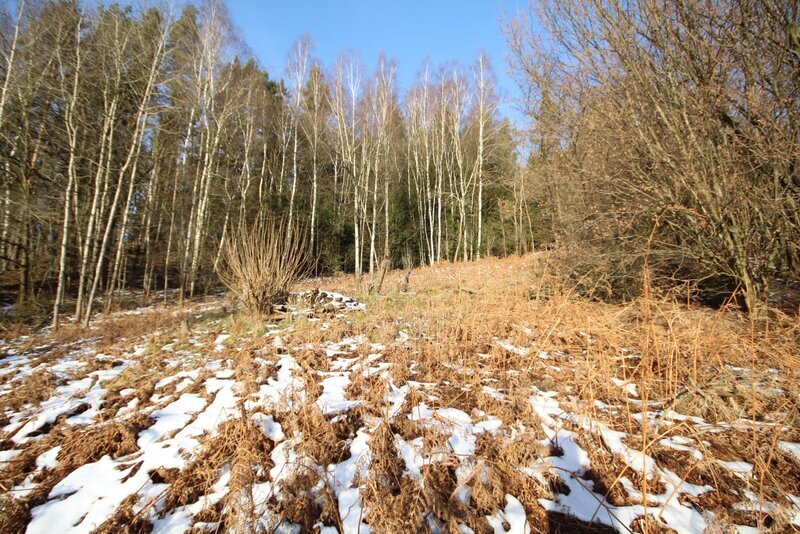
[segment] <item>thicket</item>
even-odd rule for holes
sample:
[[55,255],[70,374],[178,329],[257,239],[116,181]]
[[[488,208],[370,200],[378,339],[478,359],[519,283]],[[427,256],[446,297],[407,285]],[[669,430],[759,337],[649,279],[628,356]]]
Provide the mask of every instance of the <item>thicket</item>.
[[800,19],[799,3],[776,0],[597,0],[544,0],[536,9],[510,20],[507,29],[519,82],[525,91],[532,119],[531,154],[526,170],[548,217],[543,220],[554,240],[568,251],[576,280],[601,297],[625,297],[640,292],[643,268],[663,287],[681,287],[708,300],[740,294],[744,305],[751,310],[768,301],[786,301],[800,286]]

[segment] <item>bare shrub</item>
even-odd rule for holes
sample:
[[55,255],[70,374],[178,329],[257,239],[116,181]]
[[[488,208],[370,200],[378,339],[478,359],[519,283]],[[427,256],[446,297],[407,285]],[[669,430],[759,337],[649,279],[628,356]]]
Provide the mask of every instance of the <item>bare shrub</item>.
[[690,283],[710,301],[741,292],[750,311],[777,295],[781,300],[800,276],[798,186],[800,108],[797,87],[800,53],[797,31],[798,11],[787,2],[633,1],[584,2],[580,0],[545,1],[529,14],[509,21],[508,34],[517,75],[530,104],[532,124],[528,171],[543,204],[553,214],[551,224],[556,241],[574,254],[577,275],[605,281],[615,296],[640,295],[643,254],[647,254],[653,282],[666,286]]
[[220,279],[231,292],[235,294],[246,310],[258,314],[269,314],[275,305],[286,301],[290,286],[306,274],[309,264],[309,248],[307,232],[296,225],[288,225],[284,218],[278,222],[273,221],[257,223],[227,235],[221,250],[220,261],[217,267],[217,272]]

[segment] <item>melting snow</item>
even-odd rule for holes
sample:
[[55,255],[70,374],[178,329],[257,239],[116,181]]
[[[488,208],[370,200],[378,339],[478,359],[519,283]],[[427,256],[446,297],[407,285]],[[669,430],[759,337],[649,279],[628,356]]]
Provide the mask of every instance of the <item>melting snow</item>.
[[[553,394],[535,390],[529,401],[543,422],[542,427],[549,439],[563,451],[562,456],[553,456],[527,470],[531,475],[550,468],[570,490],[568,494],[558,494],[552,499],[539,499],[540,504],[548,510],[572,515],[583,521],[594,521],[619,529],[629,530],[633,521],[647,513],[658,518],[668,526],[680,532],[702,532],[707,526],[709,516],[681,503],[678,495],[683,494],[696,496],[714,489],[709,486],[698,486],[687,483],[669,470],[659,468],[651,457],[629,447],[624,443],[625,433],[612,430],[601,423],[563,412]],[[584,477],[591,466],[588,453],[576,441],[577,434],[562,428],[567,421],[576,421],[583,430],[598,434],[612,452],[621,456],[632,469],[651,476],[656,476],[667,489],[663,495],[647,494],[648,505],[614,506],[601,495],[592,491],[593,483]],[[644,497],[640,493],[631,497]],[[632,488],[632,483],[623,485]]]
[[327,467],[328,480],[338,500],[338,506],[344,532],[349,533],[363,533],[368,534],[372,530],[362,521],[366,515],[362,508],[363,504],[359,486],[353,487],[355,480],[364,476],[371,462],[371,455],[368,443],[370,434],[363,428],[358,430],[355,438],[350,445],[350,458],[340,463]]
[[109,518],[126,498],[137,493],[141,497],[162,492],[151,480],[150,474],[160,468],[185,468],[188,459],[199,447],[198,437],[214,430],[222,421],[236,415],[235,405],[238,400],[233,392],[234,381],[211,378],[206,383],[206,391],[216,394],[211,404],[206,408],[206,400],[194,394],[185,394],[166,407],[150,415],[156,421],[151,427],[142,431],[137,442],[141,453],[115,460],[106,455],[98,461],[81,466],[58,483],[48,495],[49,501],[31,510],[32,518],[27,533],[67,532],[71,533],[90,532]]
[[[506,494],[506,506],[504,510],[498,512],[492,516],[487,516],[487,519],[496,534],[526,534],[530,533],[530,526],[528,522],[524,508],[520,502],[513,496]],[[509,525],[508,530],[504,526],[504,522]]]
[[[118,375],[128,366],[127,362],[108,370],[92,372],[84,378],[72,381],[62,386],[57,387],[54,395],[48,400],[41,404],[39,411],[31,417],[11,438],[16,444],[22,444],[30,441],[30,436],[46,426],[55,422],[58,417],[67,414],[76,414],[67,418],[67,423],[77,425],[90,423],[98,412],[108,391],[103,387],[102,382],[112,379]],[[15,424],[13,423],[2,430],[9,432],[14,428]]]
[[[183,532],[189,529],[216,531],[221,524],[195,521],[202,510],[219,505],[230,492],[231,467],[223,463],[209,492],[190,504],[163,511],[166,483],[153,481],[152,474],[160,469],[185,469],[196,457],[204,439],[215,434],[222,423],[245,412],[274,444],[270,456],[273,466],[250,490],[258,523],[253,526],[280,533],[301,532],[301,528],[276,515],[272,503],[286,499],[290,480],[307,470],[320,480],[306,492],[320,504],[327,490],[335,496],[343,533],[370,533],[363,490],[373,458],[368,442],[377,425],[405,414],[426,431],[410,440],[393,433],[393,446],[404,467],[402,475],[422,487],[424,466],[441,462],[455,467],[456,484],[454,496],[469,506],[475,478],[487,476],[490,468],[478,462],[476,451],[479,437],[488,433],[519,440],[529,438],[521,422],[503,421],[474,408],[469,414],[455,406],[437,407],[436,384],[408,381],[398,387],[388,371],[391,364],[383,360],[386,347],[360,336],[302,346],[288,346],[278,334],[293,330],[268,324],[265,351],[255,358],[262,371],[255,379],[258,391],[241,400],[232,361],[225,358],[189,366],[204,344],[195,339],[191,353],[178,344],[168,347],[171,374],[155,383],[156,392],[142,410],[138,392],[130,387],[119,392],[124,399],[115,416],[120,419],[136,413],[148,413],[153,425],[137,434],[138,452],[118,458],[104,457],[75,469],[51,489],[46,502],[32,510],[28,532],[91,532],[118,511],[125,499],[135,497],[134,513],[145,513],[155,532]],[[555,475],[569,491],[538,500],[545,509],[626,531],[645,514],[678,532],[703,532],[714,515],[694,507],[686,497],[696,497],[714,488],[690,484],[643,452],[627,445],[629,435],[601,421],[563,409],[555,393],[532,389],[528,400],[547,438],[541,442],[559,453],[518,468],[547,487]],[[110,369],[91,372],[73,380],[87,365],[84,349],[74,351],[50,365],[49,370],[60,380],[52,396],[35,409],[31,404],[6,415],[11,439],[20,449],[0,451],[0,463],[14,460],[48,425],[62,420],[71,425],[97,424],[107,393],[105,386],[130,364],[126,361]],[[348,419],[345,413],[365,401],[346,397],[351,380],[373,377],[372,386],[386,387],[380,414],[364,415],[362,427],[345,442],[350,457],[336,464],[319,465],[302,451],[303,434],[279,422],[306,399],[305,372],[292,355],[302,358],[301,349],[325,351],[331,371],[310,371],[320,377],[321,393],[314,403],[332,423]],[[615,507],[596,491],[590,475],[592,460],[579,435],[593,437],[634,471],[663,487],[663,493],[643,492],[629,477],[621,476],[618,481],[630,504]],[[504,506],[485,518],[495,533],[529,534],[531,528],[524,507],[516,497],[506,493]],[[690,424],[700,431],[724,431],[749,422],[712,425],[668,409],[631,415],[671,431]],[[39,370],[34,355],[19,355],[10,347],[0,361],[0,376],[10,375],[0,387],[0,395],[7,394],[15,381]],[[60,447],[51,448],[37,457],[34,469],[12,490],[19,498],[34,490],[45,471],[58,468]],[[365,310],[365,305],[335,292],[300,293],[328,312]],[[501,389],[482,384],[497,382],[480,368],[470,369],[442,362],[458,373],[476,374],[475,387],[499,403],[510,403],[511,385]],[[664,432],[659,434],[657,444],[702,459],[699,441]],[[780,506],[743,491],[734,509],[774,513]],[[752,478],[753,465],[743,461],[718,462],[744,481]],[[527,348],[495,340],[497,347],[523,357],[532,355],[533,340]],[[788,494],[790,523],[800,526],[800,497]],[[781,441],[778,449],[800,461],[800,444]],[[634,383],[611,377],[611,381],[631,397],[639,396]],[[230,335],[221,333],[207,347],[219,357]],[[619,413],[621,407],[595,402],[603,417]],[[563,361],[568,355],[538,351],[534,358]],[[400,330],[393,344],[402,345],[412,339],[406,330]],[[442,529],[432,513],[427,515],[428,526],[435,531]],[[319,523],[314,527],[324,533],[337,532],[336,528]],[[136,345],[133,356],[142,356],[150,345]],[[526,327],[517,327],[531,339],[539,335]],[[410,362],[408,374],[418,373],[418,362]],[[431,440],[429,431],[442,434],[442,440]],[[114,356],[97,355],[98,360],[116,361]],[[641,401],[627,399],[630,406],[641,406]],[[464,524],[457,526],[461,532],[473,532]],[[266,353],[277,354],[277,361],[270,361]],[[742,533],[750,527],[736,526]]]

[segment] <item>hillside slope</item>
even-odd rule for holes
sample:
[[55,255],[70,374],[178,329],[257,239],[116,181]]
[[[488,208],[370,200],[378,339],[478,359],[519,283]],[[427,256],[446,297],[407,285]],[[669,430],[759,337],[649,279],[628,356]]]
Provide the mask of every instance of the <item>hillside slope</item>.
[[581,300],[558,287],[540,256],[426,267],[412,271],[407,288],[400,272],[389,273],[382,295],[369,295],[351,276],[309,281],[286,308],[266,322],[230,313],[224,297],[193,301],[187,310],[159,306],[119,312],[96,322],[89,331],[68,325],[55,336],[46,330],[0,344],[0,531],[57,532],[128,531],[401,532],[703,532],[791,531],[800,529],[800,428],[798,424],[797,333],[791,324],[753,330],[743,316],[649,300],[618,307]]

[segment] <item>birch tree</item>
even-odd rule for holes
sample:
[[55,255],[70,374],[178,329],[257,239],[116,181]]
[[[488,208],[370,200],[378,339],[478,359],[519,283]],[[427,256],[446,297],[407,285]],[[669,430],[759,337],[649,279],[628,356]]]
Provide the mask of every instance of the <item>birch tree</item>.
[[432,264],[443,259],[472,258],[491,252],[494,241],[486,221],[497,222],[498,173],[510,174],[494,155],[495,108],[490,75],[479,60],[472,74],[451,65],[439,70],[424,65],[417,84],[405,94],[397,88],[397,67],[386,55],[379,56],[369,77],[355,54],[342,55],[329,72],[313,57],[310,37],[299,38],[286,62],[285,81],[271,78],[237,39],[221,0],[185,4],[174,21],[162,10],[64,2],[18,2],[4,15],[0,87],[0,209],[2,213],[2,273],[15,285],[20,306],[34,299],[49,299],[54,329],[73,303],[76,322],[88,325],[101,298],[106,312],[121,304],[120,290],[134,289],[146,301],[157,286],[167,303],[174,294],[179,301],[219,286],[214,272],[231,234],[265,219],[284,216],[290,225],[309,225],[311,250],[320,257],[318,271],[349,270],[359,275],[400,260],[408,240],[418,241],[419,260]]
[[[78,126],[76,120],[76,110],[78,103],[78,92],[81,69],[81,28],[83,17],[79,15],[74,30],[74,45],[75,49],[74,58],[70,69],[64,64],[68,58],[62,58],[59,51],[59,67],[61,88],[66,106],[64,116],[65,128],[69,145],[67,168],[67,186],[64,196],[63,222],[61,232],[58,279],[53,308],[52,326],[54,332],[58,330],[61,307],[63,301],[69,239],[69,232],[73,193],[78,180],[77,173],[77,158]],[[71,70],[72,74],[71,84],[66,74]]]
[[291,235],[294,221],[295,202],[298,180],[298,161],[299,133],[301,114],[304,104],[304,91],[308,73],[311,42],[309,36],[303,36],[294,43],[287,59],[286,71],[290,81],[291,96],[290,100],[291,118],[290,128],[293,146],[292,157],[292,174],[288,218],[288,228],[287,233]]
[[477,231],[476,258],[480,260],[483,249],[484,179],[484,169],[487,145],[487,137],[491,137],[492,133],[490,129],[492,124],[492,119],[495,113],[496,98],[493,98],[493,90],[491,78],[491,69],[488,58],[482,51],[478,56],[476,63],[473,67],[473,77],[477,103],[477,116],[478,130],[477,153],[476,157],[478,189],[477,210]]

